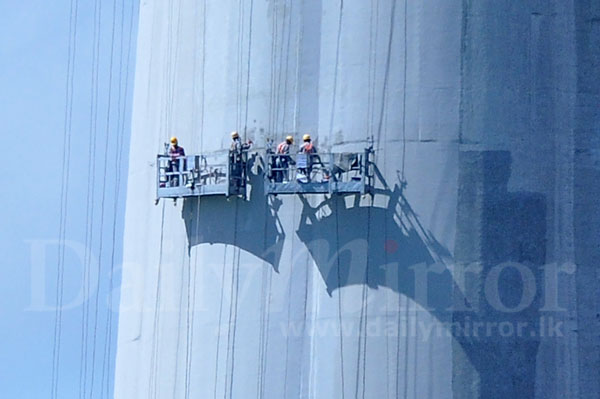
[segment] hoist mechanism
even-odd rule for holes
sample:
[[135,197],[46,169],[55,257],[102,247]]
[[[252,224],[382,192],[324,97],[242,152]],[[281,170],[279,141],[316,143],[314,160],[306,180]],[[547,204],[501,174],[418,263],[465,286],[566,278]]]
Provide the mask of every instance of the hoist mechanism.
[[277,154],[270,150],[266,153],[265,193],[272,195],[285,194],[366,194],[371,193],[374,187],[374,166],[373,161],[374,153],[373,146],[369,146],[363,152],[319,153]]
[[168,198],[176,200],[177,198],[194,197],[214,195],[235,196],[246,198],[248,151],[231,151],[218,154],[181,156],[174,156],[166,154],[157,155],[156,165],[157,187],[155,204],[162,198]]

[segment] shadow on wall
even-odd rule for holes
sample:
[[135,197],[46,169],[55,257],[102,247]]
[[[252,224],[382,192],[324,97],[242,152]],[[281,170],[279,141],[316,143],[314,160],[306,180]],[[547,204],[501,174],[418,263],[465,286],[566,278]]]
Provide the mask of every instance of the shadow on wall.
[[[386,287],[413,299],[426,308],[446,309],[451,306],[452,284],[452,276],[443,264],[443,259],[450,259],[450,253],[421,224],[417,216],[402,193],[403,187],[397,184],[391,190],[377,169],[376,174],[385,188],[376,190],[375,197],[384,197],[383,202],[387,202],[387,207],[363,206],[359,195],[333,196],[313,208],[305,198],[301,197],[304,206],[297,234],[301,241],[305,244],[314,260],[330,294],[336,289],[346,286],[365,284],[372,288]],[[433,264],[440,272],[427,275],[429,291],[435,295],[422,296],[415,281],[416,273]],[[440,311],[437,317],[443,317]]]
[[[492,334],[485,333],[480,336],[454,335],[477,375],[475,380],[467,370],[457,367],[454,371],[455,397],[497,398],[516,397],[531,398],[535,396],[536,360],[540,340],[547,336],[548,331],[541,328],[541,289],[544,285],[541,267],[546,261],[546,201],[544,195],[527,192],[508,192],[508,183],[511,173],[511,154],[506,151],[468,151],[460,153],[459,193],[455,255],[457,262],[468,263],[477,262],[481,267],[481,273],[472,280],[470,296],[479,302],[477,312],[454,312],[453,322],[463,326],[467,323],[476,321],[485,326],[495,326]],[[485,288],[489,281],[496,281],[488,277],[501,270],[497,281],[486,288],[498,291],[496,295],[490,295]],[[513,267],[500,267],[511,263],[519,265],[520,271]],[[479,380],[479,384],[472,383]]]
[[[484,283],[491,271],[506,262],[515,262],[525,267],[533,277],[535,287],[543,287],[539,266],[545,262],[546,206],[543,195],[523,192],[509,192],[507,186],[511,171],[510,153],[504,151],[486,152],[470,152],[461,154],[456,248],[454,263],[459,264],[479,264],[483,269],[467,276],[466,289],[458,287],[446,266],[451,254],[422,225],[397,184],[392,191],[378,171],[377,176],[385,188],[376,192],[388,199],[387,207],[360,206],[358,196],[334,196],[313,208],[304,197],[302,218],[297,233],[310,252],[326,285],[328,293],[345,286],[365,284],[371,288],[386,287],[415,301],[442,322],[448,323],[448,329],[462,349],[454,355],[455,367],[453,381],[456,397],[485,398],[533,397],[535,386],[535,365],[539,339],[540,291],[529,292],[518,269],[503,266],[497,280],[496,290],[500,303],[484,295]],[[510,335],[498,328],[501,322],[515,329]],[[525,323],[528,327],[518,336],[517,323]],[[527,298],[528,306],[518,310],[523,298]],[[483,330],[475,332],[472,327],[482,322]]]
[[[185,198],[182,213],[186,228],[189,248],[204,243],[216,243],[232,245],[255,255],[273,266],[274,270],[278,272],[279,262],[281,255],[285,234],[277,215],[277,211],[281,205],[281,201],[276,199],[268,203],[265,198],[262,168],[257,167],[257,173],[248,173],[252,190],[249,201],[237,197],[211,196]],[[256,155],[249,160],[250,170],[256,162]]]

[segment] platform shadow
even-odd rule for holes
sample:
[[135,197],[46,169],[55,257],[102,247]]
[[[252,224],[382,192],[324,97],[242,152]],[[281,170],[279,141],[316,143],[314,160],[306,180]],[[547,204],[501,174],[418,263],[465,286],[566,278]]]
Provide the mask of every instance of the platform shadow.
[[270,201],[265,200],[262,165],[257,160],[255,155],[249,161],[249,182],[251,189],[248,200],[239,197],[209,196],[185,198],[182,214],[185,224],[188,241],[188,248],[205,243],[213,244],[217,243],[231,245],[253,254],[269,264],[278,272],[280,258],[285,238],[285,234],[277,214],[281,201],[276,198]]
[[[418,265],[430,265],[449,255],[449,251],[433,238],[423,227],[403,195],[401,186],[396,184],[393,190],[388,188],[377,190],[375,196],[385,196],[388,206],[384,208],[362,204],[360,195],[332,196],[316,206],[311,206],[306,198],[302,197],[303,207],[300,225],[297,230],[298,237],[307,247],[326,285],[327,292],[331,295],[334,290],[344,286],[365,284],[372,288],[387,287],[412,298],[416,297],[415,275]],[[433,290],[441,294],[436,285],[448,286],[452,280],[448,272],[429,278]],[[437,294],[427,299],[430,305],[437,301],[449,306],[451,291],[447,289],[444,295]]]
[[[510,192],[507,185],[511,172],[511,154],[505,151],[464,152],[460,155],[456,242],[453,255],[426,230],[403,193],[403,183],[397,183],[392,190],[377,170],[377,175],[382,187],[375,194],[388,198],[386,207],[364,206],[359,196],[333,196],[315,206],[302,197],[303,209],[297,235],[309,250],[330,295],[334,290],[351,285],[366,285],[372,288],[386,287],[409,298],[444,324],[460,348],[454,357],[466,356],[464,364],[471,364],[476,376],[458,366],[454,373],[455,386],[474,387],[468,394],[462,388],[455,391],[458,397],[496,398],[505,397],[533,397],[535,385],[535,362],[540,338],[538,334],[540,315],[540,292],[526,293],[526,285],[518,270],[512,267],[503,267],[497,278],[496,291],[500,304],[487,296],[484,287],[489,274],[508,261],[524,266],[536,287],[544,286],[539,266],[545,263],[546,204],[544,195],[527,192]],[[465,283],[457,284],[450,269],[469,264],[478,264],[482,269],[465,277]],[[526,335],[517,335],[516,328],[519,322],[527,325]],[[500,322],[512,327],[508,336],[498,329]],[[529,303],[522,309],[515,311],[525,294]],[[473,325],[483,325],[483,331],[473,333]],[[476,388],[472,381],[480,381]]]

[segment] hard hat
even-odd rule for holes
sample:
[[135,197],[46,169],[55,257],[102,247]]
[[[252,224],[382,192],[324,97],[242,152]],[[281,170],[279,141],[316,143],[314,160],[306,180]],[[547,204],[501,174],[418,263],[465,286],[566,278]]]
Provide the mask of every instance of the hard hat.
[[177,145],[178,141],[179,140],[175,137],[171,137],[170,142],[172,143],[170,144],[174,144]]
[[303,141],[309,141],[311,140],[311,136],[309,134],[305,134],[303,137]]
[[293,141],[293,136],[289,135],[286,137],[286,141],[290,142],[288,143],[293,143],[294,139]]
[[237,131],[233,131],[231,134],[231,137],[232,139],[239,138],[239,135]]

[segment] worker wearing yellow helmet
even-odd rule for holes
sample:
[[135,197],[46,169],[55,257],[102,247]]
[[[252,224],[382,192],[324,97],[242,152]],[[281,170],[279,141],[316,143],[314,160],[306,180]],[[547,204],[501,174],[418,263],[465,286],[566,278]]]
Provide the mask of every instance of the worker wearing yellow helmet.
[[171,145],[168,152],[171,157],[171,158],[175,158],[185,156],[185,152],[183,148],[184,147],[179,146],[177,137],[171,137],[170,141]]
[[290,147],[293,143],[293,137],[290,135],[288,135],[285,140],[278,145],[276,153],[279,154],[289,154],[290,152]]
[[292,135],[288,135],[283,142],[278,145],[276,151],[277,157],[275,157],[275,170],[274,177],[276,182],[287,182],[289,179],[289,165],[294,162],[289,155],[290,153],[290,148],[294,141]]
[[317,148],[313,145],[310,134],[304,134],[303,137],[303,144],[300,148],[300,153],[311,154],[313,154],[317,152]]
[[[178,141],[177,137],[171,137],[170,142],[170,146],[168,152],[170,158],[168,170],[170,172],[179,171],[181,166],[185,165],[185,161],[179,159],[185,156],[184,148],[178,145]],[[171,186],[178,186],[180,182],[177,176],[171,176],[169,184]]]
[[252,145],[253,144],[251,140],[250,141],[249,139],[247,143],[242,143],[239,133],[236,131],[232,131],[231,134],[232,143],[231,144],[230,151],[233,152],[239,153],[243,150],[248,150]]

